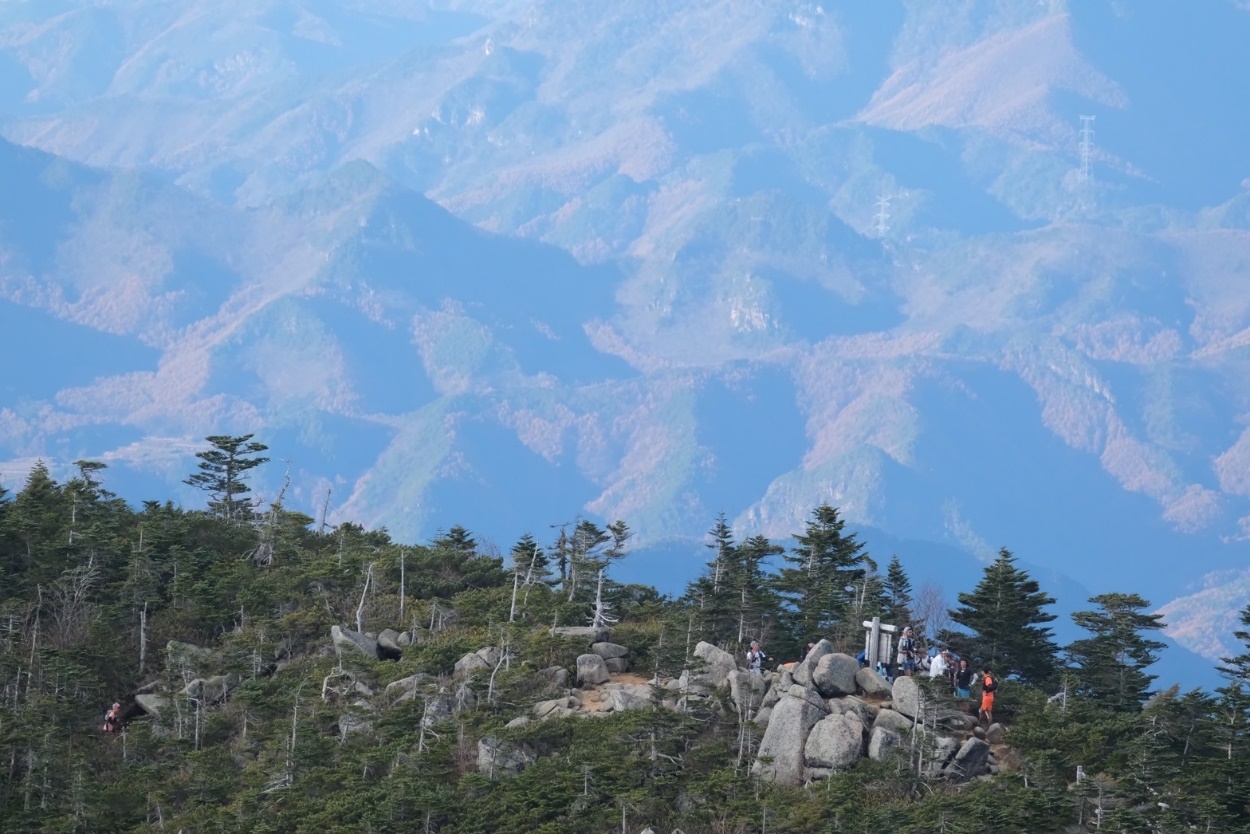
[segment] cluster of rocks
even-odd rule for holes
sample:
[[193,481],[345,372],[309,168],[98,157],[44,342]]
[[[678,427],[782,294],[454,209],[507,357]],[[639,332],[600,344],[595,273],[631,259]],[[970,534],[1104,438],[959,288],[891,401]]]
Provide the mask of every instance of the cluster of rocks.
[[[752,771],[780,784],[801,785],[849,767],[861,758],[884,759],[903,749],[916,754],[926,772],[958,782],[990,773],[998,767],[985,732],[976,732],[976,719],[960,711],[927,705],[915,679],[899,678],[893,685],[849,656],[835,652],[832,645],[822,639],[801,662],[779,673],[752,673],[734,669],[724,679],[739,710],[765,728]],[[991,731],[1001,744],[1002,728],[996,724]],[[710,646],[707,655],[719,651]]]
[[376,634],[369,632],[358,632],[335,625],[331,629],[331,638],[336,650],[341,655],[344,650],[357,652],[365,656],[385,660],[398,660],[402,655],[403,649],[413,643],[415,638],[414,633],[408,631],[400,632],[393,629],[384,629]]
[[195,675],[171,697],[169,688],[162,692],[162,681],[154,680],[139,688],[134,697],[135,707],[124,717],[128,719],[144,714],[157,718],[172,705],[172,697],[179,697],[204,706],[214,705],[223,702],[242,680],[238,673],[206,674],[223,664],[209,649],[178,641],[169,641],[166,647],[167,669],[180,671],[186,676]]

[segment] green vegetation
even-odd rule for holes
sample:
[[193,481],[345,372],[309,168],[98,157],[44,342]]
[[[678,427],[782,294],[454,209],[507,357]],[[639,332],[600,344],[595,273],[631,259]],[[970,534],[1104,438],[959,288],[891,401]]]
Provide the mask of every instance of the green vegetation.
[[[85,460],[66,484],[36,466],[19,494],[0,493],[0,825],[3,831],[237,831],[640,832],[876,831],[923,832],[1250,831],[1250,630],[1237,633],[1247,651],[1227,661],[1227,685],[1216,692],[1152,693],[1146,667],[1159,650],[1146,601],[1130,594],[1103,594],[1075,619],[1090,635],[1058,653],[1047,629],[1049,599],[1005,550],[973,592],[960,595],[952,641],[1005,676],[998,701],[1015,761],[998,775],[957,785],[917,773],[906,760],[865,760],[805,788],[781,787],[751,775],[759,738],[722,692],[695,708],[674,709],[655,686],[652,706],[588,718],[517,721],[551,695],[551,668],[572,669],[586,644],[554,633],[552,627],[612,623],[612,641],[628,649],[639,679],[668,679],[699,668],[691,647],[706,639],[737,655],[756,637],[780,660],[796,658],[805,641],[822,636],[854,654],[863,616],[910,617],[911,588],[901,560],[890,560],[885,579],[833,507],[818,507],[790,553],[759,535],[738,543],[722,515],[710,530],[708,567],[679,600],[611,580],[613,564],[628,557],[629,528],[577,520],[548,548],[526,533],[501,557],[456,525],[427,545],[405,545],[351,523],[324,530],[279,502],[262,509],[246,501],[240,477],[264,448],[247,438],[214,437],[205,456],[210,511],[190,511],[154,501],[131,507],[104,489],[102,465]],[[330,642],[331,627],[402,637],[403,645],[382,659]],[[115,699],[124,703],[126,730],[112,737],[100,731],[104,711]],[[469,680],[454,671],[459,660],[486,646],[500,647]],[[504,759],[519,749],[532,754],[519,768]]]

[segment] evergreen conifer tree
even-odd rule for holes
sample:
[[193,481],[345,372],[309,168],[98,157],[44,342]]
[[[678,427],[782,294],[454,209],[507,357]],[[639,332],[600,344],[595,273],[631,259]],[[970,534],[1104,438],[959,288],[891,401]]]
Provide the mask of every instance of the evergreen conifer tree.
[[784,557],[786,564],[776,577],[775,587],[786,604],[788,621],[792,638],[800,643],[830,634],[837,623],[847,618],[854,605],[854,583],[862,580],[865,567],[864,545],[857,540],[854,533],[844,534],[845,521],[839,516],[837,509],[827,504],[822,504],[814,510],[803,534],[794,536],[798,544]]
[[1149,695],[1150,684],[1155,678],[1144,670],[1156,661],[1165,644],[1146,636],[1149,632],[1162,630],[1164,624],[1160,615],[1142,613],[1150,604],[1136,594],[1109,593],[1093,597],[1089,601],[1098,606],[1097,610],[1076,612],[1072,616],[1077,625],[1089,632],[1091,636],[1073,642],[1067,649],[1068,660],[1076,667],[1075,674],[1079,692],[1098,701],[1100,705],[1115,711],[1137,711]]
[[960,654],[970,658],[970,665],[988,664],[1002,677],[1013,675],[1028,683],[1041,686],[1051,683],[1055,676],[1058,649],[1053,641],[1051,629],[1045,625],[1056,618],[1044,608],[1056,602],[1053,598],[1041,591],[1038,583],[1015,565],[1015,556],[1004,547],[995,562],[986,567],[981,581],[972,592],[958,594],[959,607],[950,611],[950,619],[968,631],[964,633],[948,632],[944,636]]
[[911,608],[912,598],[912,587],[909,579],[897,555],[893,555],[888,565],[884,585],[884,592],[888,614],[889,622],[900,626],[911,623],[913,616]]
[[738,630],[736,596],[741,587],[731,579],[739,553],[725,514],[721,511],[712,529],[707,532],[712,540],[706,545],[712,552],[712,558],[707,562],[705,572],[689,583],[684,597],[695,611],[702,638],[714,642],[722,642],[732,637]]
[[251,440],[253,434],[235,437],[220,435],[209,436],[205,439],[213,448],[197,453],[199,471],[187,478],[184,483],[198,488],[210,494],[209,510],[230,524],[237,524],[252,520],[253,509],[246,497],[251,490],[246,481],[251,470],[267,462],[268,458],[258,455],[269,448],[265,445]]

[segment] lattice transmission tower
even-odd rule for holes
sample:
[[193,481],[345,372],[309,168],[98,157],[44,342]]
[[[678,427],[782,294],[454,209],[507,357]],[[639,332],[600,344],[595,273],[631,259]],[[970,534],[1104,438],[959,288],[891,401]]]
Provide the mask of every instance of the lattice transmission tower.
[[889,231],[889,221],[890,217],[889,210],[891,201],[889,196],[883,195],[876,201],[877,211],[875,217],[875,221],[878,238],[884,239]]
[[1093,140],[1094,134],[1093,124],[1095,120],[1095,116],[1080,115],[1082,126],[1080,132],[1080,161],[1079,180],[1083,183],[1088,182],[1092,176],[1092,159],[1094,144]]

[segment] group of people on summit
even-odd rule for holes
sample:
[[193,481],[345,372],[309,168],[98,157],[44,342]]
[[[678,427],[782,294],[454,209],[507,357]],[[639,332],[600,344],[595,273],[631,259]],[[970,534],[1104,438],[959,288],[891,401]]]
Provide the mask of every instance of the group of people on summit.
[[[879,663],[877,671],[892,682],[896,676],[912,677],[917,672],[927,673],[930,678],[945,678],[953,696],[961,700],[972,700],[972,688],[979,683],[981,694],[979,718],[987,724],[993,724],[993,709],[998,683],[987,664],[978,673],[969,664],[968,659],[955,654],[948,646],[934,644],[926,651],[922,648],[911,627],[906,626],[899,640],[894,664]],[[768,658],[757,640],[753,640],[746,654],[746,668],[760,672]],[[860,652],[857,658],[862,668],[868,665],[866,652]],[[814,647],[815,643],[809,643],[805,655]]]

